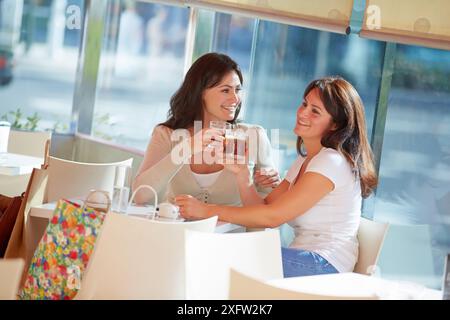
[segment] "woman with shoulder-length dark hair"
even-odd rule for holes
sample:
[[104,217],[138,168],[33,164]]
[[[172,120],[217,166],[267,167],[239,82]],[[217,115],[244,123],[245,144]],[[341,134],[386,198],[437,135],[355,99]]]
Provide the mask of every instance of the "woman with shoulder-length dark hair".
[[[204,161],[203,157],[198,155],[208,151],[212,145],[223,144],[223,131],[209,128],[211,121],[233,124],[246,133],[253,132],[257,139],[256,157],[247,162],[247,167],[260,192],[266,194],[279,184],[280,179],[272,161],[270,143],[265,132],[261,127],[237,122],[242,103],[240,93],[243,82],[242,72],[236,62],[226,55],[217,53],[208,53],[197,59],[189,69],[181,86],[171,98],[168,119],[154,129],[142,163],[133,184],[133,189],[144,184],[151,185],[158,193],[159,199],[171,201],[178,194],[188,194],[205,203],[236,205],[242,205],[239,189],[245,187],[247,181],[237,180],[232,167],[218,157],[212,161]],[[175,148],[181,145],[180,141],[173,139],[173,134],[184,130],[186,137],[182,143],[188,143],[190,151],[183,154],[183,159],[174,160]],[[148,197],[142,193],[135,196],[138,202],[146,201]],[[194,121],[199,121],[200,127],[198,132],[194,132]]]
[[[285,277],[353,271],[358,255],[357,233],[360,221],[362,198],[368,197],[377,185],[377,177],[374,169],[373,158],[367,137],[363,103],[355,88],[347,81],[339,77],[327,77],[310,82],[305,91],[302,104],[298,108],[294,131],[298,138],[297,144],[299,156],[279,186],[263,199],[255,192],[253,185],[249,186],[244,195],[257,205],[239,208],[223,206],[204,205],[185,195],[177,197],[176,201],[183,216],[190,218],[203,218],[218,215],[220,220],[227,221],[249,227],[276,227],[287,222],[294,228],[295,238],[288,248],[282,248],[282,263]],[[235,165],[236,174],[245,176],[249,174],[243,166]]]

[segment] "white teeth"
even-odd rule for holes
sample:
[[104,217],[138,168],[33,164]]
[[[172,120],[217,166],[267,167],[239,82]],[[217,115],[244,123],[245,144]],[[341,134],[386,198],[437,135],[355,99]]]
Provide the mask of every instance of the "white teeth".
[[229,111],[232,111],[236,110],[236,107],[227,107],[223,106],[221,107]]

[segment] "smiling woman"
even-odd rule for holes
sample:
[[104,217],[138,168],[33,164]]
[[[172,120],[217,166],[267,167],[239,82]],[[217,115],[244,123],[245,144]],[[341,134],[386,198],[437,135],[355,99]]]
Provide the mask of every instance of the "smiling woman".
[[[265,131],[259,126],[237,122],[242,102],[240,94],[243,83],[243,78],[239,65],[225,54],[208,53],[196,60],[188,71],[182,84],[170,100],[169,120],[155,127],[143,161],[133,185],[134,189],[143,184],[150,184],[158,193],[158,197],[172,201],[178,194],[188,194],[205,203],[229,205],[239,205],[243,203],[239,192],[251,179],[256,183],[259,192],[266,194],[281,181],[273,164],[271,154],[271,146]],[[238,165],[226,162],[220,149],[223,145],[224,131],[210,126],[211,121],[220,122],[225,128],[226,123],[236,126],[248,135],[257,138],[256,149],[245,163]],[[175,161],[172,156],[178,145],[186,145],[189,152],[183,153],[183,159]],[[139,202],[150,200],[151,195],[137,193],[135,199]],[[207,161],[208,153],[219,150],[222,156],[215,156],[213,161]],[[239,171],[248,172],[247,180],[236,178]],[[175,135],[184,137],[183,141],[174,141]],[[177,135],[182,129],[185,136]]]
[[[358,243],[357,234],[361,213],[362,198],[370,195],[377,183],[370,147],[367,138],[363,103],[355,88],[347,81],[339,77],[325,77],[311,82],[305,90],[303,97],[304,101],[297,112],[297,119],[294,131],[298,137],[299,156],[293,164],[282,182],[265,199],[259,196],[251,183],[240,189],[241,197],[251,204],[241,207],[206,205],[188,195],[180,195],[175,199],[182,216],[189,219],[207,218],[216,215],[220,220],[249,227],[264,228],[274,228],[288,222],[295,230],[295,238],[288,248],[282,248],[282,257],[284,276],[288,277],[343,272],[352,272],[358,256]],[[239,176],[247,174],[241,170],[237,175],[239,181]]]
[[230,121],[234,121],[238,107],[240,110],[241,99],[240,95],[241,87],[241,82],[240,78],[236,72],[230,72],[225,75],[220,83],[216,86],[205,90],[203,96],[203,100],[205,105],[204,116],[205,123],[210,123],[210,121],[218,121],[223,120]]

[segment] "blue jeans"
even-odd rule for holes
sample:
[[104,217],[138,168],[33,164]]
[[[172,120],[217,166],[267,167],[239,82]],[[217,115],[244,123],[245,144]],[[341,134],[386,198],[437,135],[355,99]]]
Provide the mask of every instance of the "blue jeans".
[[290,248],[286,248],[282,247],[282,259],[284,278],[290,277],[305,276],[323,274],[338,273],[338,271],[325,259],[318,254],[312,252],[299,249]]

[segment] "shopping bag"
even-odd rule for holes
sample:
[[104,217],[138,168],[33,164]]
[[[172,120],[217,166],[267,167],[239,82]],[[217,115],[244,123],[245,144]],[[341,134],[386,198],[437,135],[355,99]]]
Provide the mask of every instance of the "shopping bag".
[[28,245],[31,241],[32,230],[30,228],[29,214],[31,207],[41,205],[46,202],[46,195],[48,178],[48,174],[47,170],[50,144],[50,140],[47,140],[46,143],[44,159],[44,164],[39,168],[34,168],[30,176],[28,183],[16,221],[8,245],[5,255],[5,258],[13,259],[14,258],[21,258],[25,260],[25,267],[26,271],[34,252],[34,248],[29,247]]
[[5,255],[5,258],[21,258],[25,260],[27,266],[33,253],[27,254],[28,249],[26,244],[30,241],[27,238],[30,232],[28,229],[29,212],[31,207],[43,204],[45,201],[45,194],[47,182],[47,170],[34,168],[30,178],[29,183],[23,197],[22,201],[8,245]]
[[[95,191],[89,195],[85,203],[80,204],[65,200],[59,200],[44,234],[33,256],[20,297],[22,299],[66,300],[74,298],[80,288],[83,274],[87,266],[106,214],[109,210],[110,204],[109,196],[105,192]],[[90,201],[91,196],[97,193],[103,193],[107,199],[107,203],[95,206],[100,203]]]

